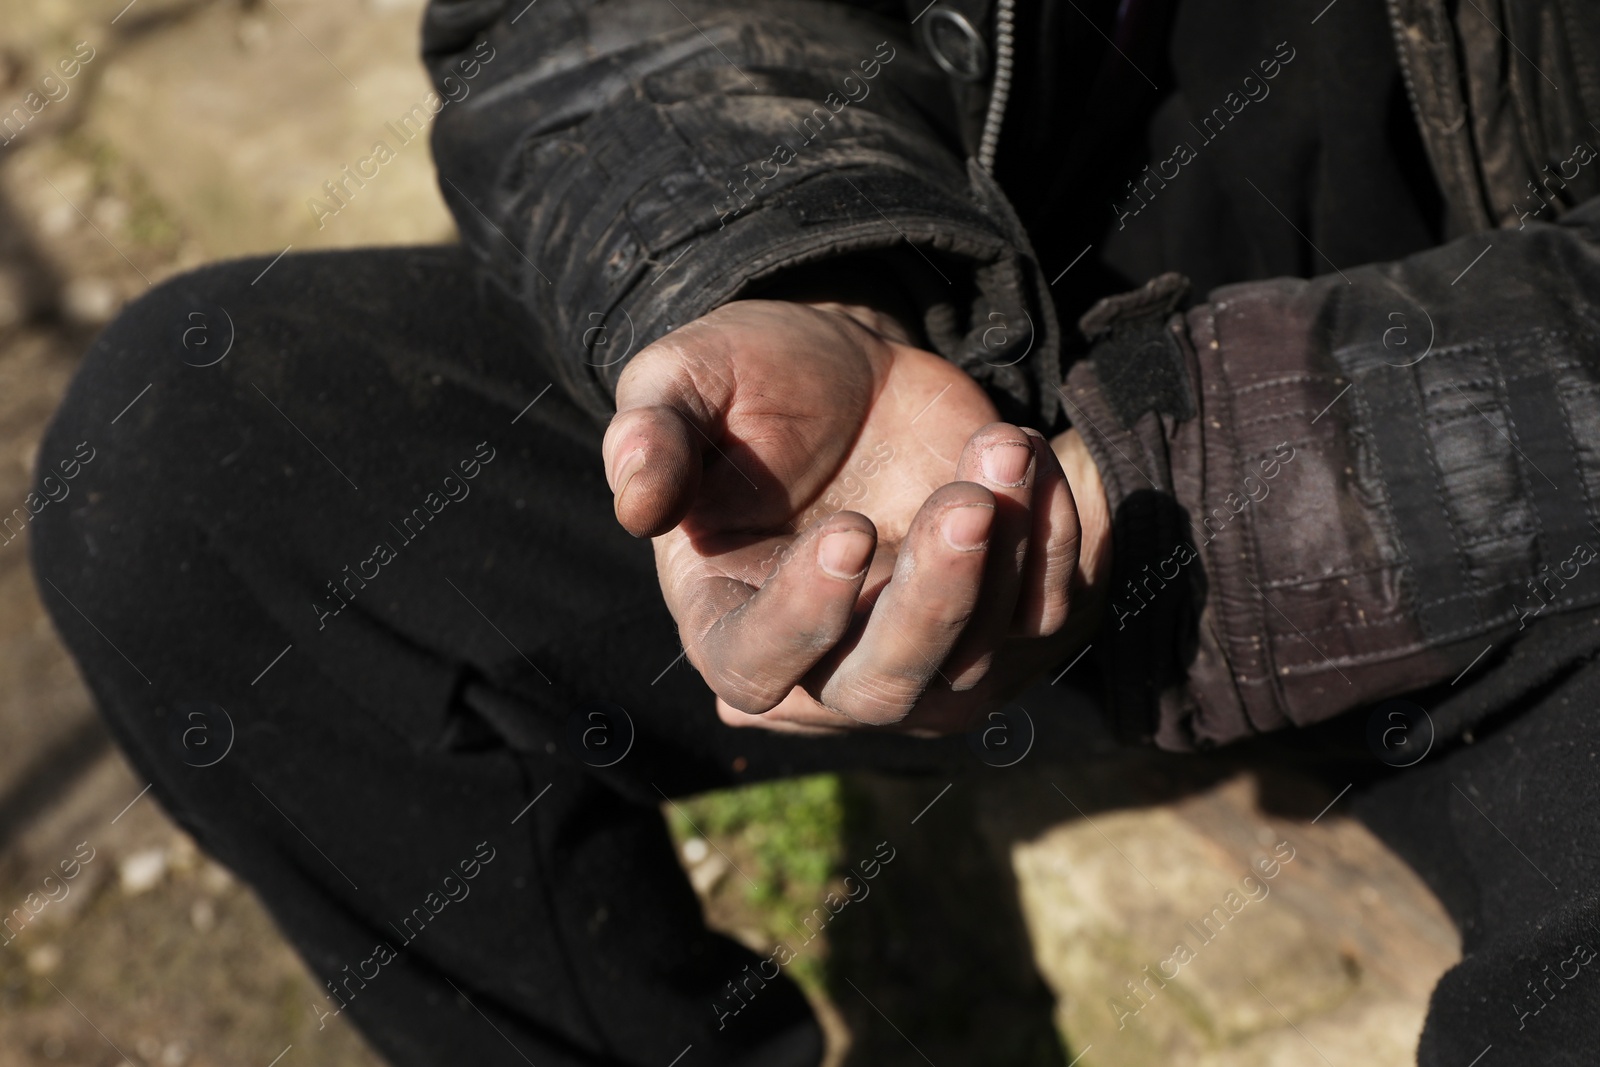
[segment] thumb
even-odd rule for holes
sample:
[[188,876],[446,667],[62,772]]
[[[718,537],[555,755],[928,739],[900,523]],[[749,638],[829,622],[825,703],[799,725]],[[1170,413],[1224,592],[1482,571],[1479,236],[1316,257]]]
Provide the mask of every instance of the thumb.
[[607,431],[603,448],[608,482],[614,495],[614,512],[621,525],[636,537],[651,537],[667,532],[681,521],[699,488],[703,440],[695,428],[676,408],[664,404],[618,412]]
[[655,537],[675,527],[688,511],[700,488],[703,450],[710,444],[702,423],[710,403],[682,379],[653,382],[636,378],[618,386],[618,409],[606,432],[602,449],[609,486],[613,492],[614,512],[621,525],[636,537]]

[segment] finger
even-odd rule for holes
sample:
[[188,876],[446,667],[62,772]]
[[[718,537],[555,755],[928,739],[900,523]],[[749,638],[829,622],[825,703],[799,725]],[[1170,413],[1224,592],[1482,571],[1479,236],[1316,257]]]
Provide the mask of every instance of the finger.
[[715,701],[718,717],[726,725],[739,728],[757,728],[777,733],[811,736],[825,736],[842,734],[864,727],[820,706],[800,689],[791,689],[791,695],[765,714],[751,714],[738,710],[719,698]]
[[996,514],[984,571],[982,594],[973,616],[942,668],[953,690],[963,691],[975,686],[990,669],[995,651],[1010,635],[1033,525],[1032,508],[1038,456],[1034,438],[1015,426],[998,422],[984,427],[972,435],[957,465],[956,477],[976,482],[991,490],[996,502]]
[[1016,612],[1013,621],[1013,634],[1025,637],[1052,636],[1066,623],[1069,607],[1069,588],[1076,571],[1080,542],[1080,524],[1075,502],[1068,481],[1056,455],[1044,435],[1030,429],[1025,431],[1034,439],[1036,466],[1029,551],[1022,576]]
[[939,666],[958,639],[977,602],[982,582],[985,556],[995,512],[993,496],[983,487],[963,481],[946,484],[930,495],[911,523],[892,577],[875,601],[857,640],[840,650],[806,685],[822,704],[844,715],[869,724],[894,723],[907,716],[939,671]]
[[668,603],[684,625],[685,650],[714,692],[730,706],[751,715],[767,711],[784,699],[800,679],[836,644],[849,628],[876,544],[876,531],[868,518],[852,512],[842,512],[819,522],[797,538],[776,570],[757,590],[725,577],[699,579],[697,588],[671,590]]
[[764,715],[750,715],[739,711],[718,699],[717,708],[719,717],[727,726],[754,727],[779,733],[813,736],[839,735],[870,730],[924,737],[934,737],[967,731],[982,716],[981,706],[973,704],[962,707],[939,700],[938,690],[929,691],[911,714],[894,723],[869,723],[848,717],[819,703],[801,687],[795,687],[785,699]]
[[871,730],[922,737],[937,737],[968,732],[981,722],[990,702],[980,702],[931,688],[908,716],[897,722],[879,724],[867,723],[848,717],[819,703],[801,687],[795,687],[785,699],[764,715],[748,715],[717,700],[718,717],[728,726],[755,727],[774,732],[815,736],[837,735]]
[[672,406],[661,404],[617,412],[607,429],[602,450],[617,519],[635,537],[657,536],[676,526],[692,504],[700,484],[704,438],[684,414]]

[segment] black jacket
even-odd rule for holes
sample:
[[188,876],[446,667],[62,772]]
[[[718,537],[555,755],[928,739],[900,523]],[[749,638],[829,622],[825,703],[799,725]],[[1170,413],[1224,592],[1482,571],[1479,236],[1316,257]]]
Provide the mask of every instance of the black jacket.
[[473,91],[440,115],[433,135],[442,188],[469,246],[526,306],[549,372],[600,419],[627,356],[673,328],[804,264],[863,258],[895,279],[921,315],[922,341],[982,381],[1007,416],[1047,429],[1077,424],[1100,466],[1117,519],[1112,604],[1097,644],[1126,731],[1178,749],[1220,743],[1490,668],[1543,616],[1600,603],[1600,538],[1593,501],[1600,492],[1600,200],[1600,7],[1575,0],[1134,1],[1126,5],[1052,0],[732,3],[701,0],[432,0],[424,26],[424,54],[440,92],[455,99],[471,62]]

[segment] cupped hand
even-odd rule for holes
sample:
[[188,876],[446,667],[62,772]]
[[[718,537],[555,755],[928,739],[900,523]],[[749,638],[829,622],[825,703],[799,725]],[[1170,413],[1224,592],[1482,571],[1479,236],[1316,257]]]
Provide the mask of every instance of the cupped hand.
[[[1046,443],[1036,432],[997,424],[979,429],[964,451],[952,481],[929,497],[898,553],[891,581],[863,596],[871,610],[858,613],[848,634],[780,704],[757,717],[719,698],[718,714],[727,724],[808,733],[831,733],[870,725],[925,736],[967,731],[1049,668],[1083,647],[1099,624],[1109,563],[1109,518],[1095,467],[1075,430]],[[951,559],[950,544],[932,534],[951,497],[968,500],[986,487],[996,504],[986,543],[969,550],[968,559]],[[1030,465],[1020,484],[995,486],[984,470],[983,455],[998,441],[1028,441],[1032,449]]]
[[809,731],[874,725],[935,732],[963,727],[1023,672],[1037,673],[1067,641],[1068,604],[1078,573],[1079,522],[1071,491],[1052,450],[1038,433],[994,423],[996,412],[977,383],[950,362],[915,347],[895,322],[861,307],[756,300],[732,302],[640,351],[618,381],[616,415],[605,437],[604,455],[618,520],[635,535],[653,537],[661,586],[688,656],[718,697],[724,720]]

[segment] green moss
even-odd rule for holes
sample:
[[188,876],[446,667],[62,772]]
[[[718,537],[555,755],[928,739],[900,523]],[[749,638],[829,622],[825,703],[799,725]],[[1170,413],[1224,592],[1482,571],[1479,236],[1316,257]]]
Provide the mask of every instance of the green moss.
[[[797,927],[823,900],[843,863],[844,798],[838,776],[822,775],[708,793],[668,808],[671,830],[678,844],[701,834],[723,851],[738,868],[726,883],[742,896],[749,920],[770,940],[795,943]],[[822,953],[806,951],[795,958],[787,969],[804,987],[822,987]]]
[[62,144],[68,153],[89,165],[96,195],[112,193],[124,199],[128,205],[128,215],[124,226],[126,235],[140,246],[157,252],[169,254],[177,248],[182,231],[171,213],[156,195],[142,173],[123,158],[109,141],[92,135],[81,128],[63,135]]

